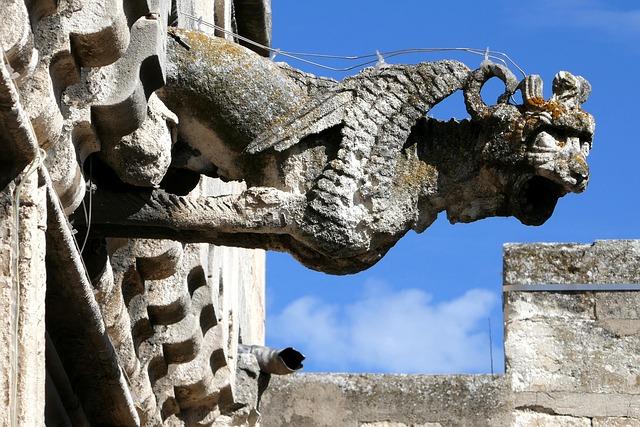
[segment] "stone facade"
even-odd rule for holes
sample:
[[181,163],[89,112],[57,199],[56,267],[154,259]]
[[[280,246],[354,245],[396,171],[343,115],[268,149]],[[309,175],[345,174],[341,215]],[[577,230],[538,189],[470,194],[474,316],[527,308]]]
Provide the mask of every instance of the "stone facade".
[[[506,372],[510,380],[518,417],[530,412],[544,413],[548,415],[593,419],[600,423],[615,422],[606,418],[626,417],[638,421],[640,416],[640,318],[638,308],[640,292],[603,290],[590,292],[506,292],[505,297],[505,342]],[[573,284],[594,284],[598,285],[640,283],[640,241],[601,241],[590,245],[508,245],[505,249],[504,274],[505,285],[529,285],[538,283]],[[532,425],[523,421],[521,425]]]
[[[640,241],[599,241],[592,244],[539,244],[505,245],[504,261],[505,374],[500,376],[466,376],[306,374],[274,379],[263,399],[263,425],[271,427],[293,425],[301,427],[322,426],[508,426],[640,426],[640,291],[614,291],[607,284],[640,284]],[[564,291],[532,291],[539,284],[567,285]],[[597,285],[595,290],[581,290],[581,285]]]
[[[232,31],[270,41],[270,6],[268,2],[238,2],[240,14],[251,19],[235,18],[232,0],[169,1],[9,0],[0,19],[0,35],[4,56],[0,64],[0,188],[0,319],[7,326],[0,331],[0,425],[255,425],[257,418],[258,383],[267,381],[255,355],[238,353],[238,344],[260,345],[264,344],[264,251],[196,243],[184,244],[173,241],[100,237],[71,223],[67,216],[76,210],[92,216],[91,193],[105,164],[119,173],[109,180],[142,187],[158,187],[169,170],[177,120],[153,92],[165,83],[167,26],[170,19],[185,28],[194,28],[194,21],[176,10],[196,15]],[[242,191],[245,185],[203,176],[196,180],[188,197],[214,196]]]
[[[558,284],[638,282],[640,254],[637,241],[576,245],[507,246],[505,258],[506,376],[418,376],[308,375],[277,381],[259,409],[259,400],[272,374],[287,374],[301,367],[302,355],[290,348],[280,351],[264,348],[264,249],[287,250],[311,268],[341,274],[371,267],[408,230],[422,231],[444,210],[452,222],[468,222],[494,215],[514,215],[527,224],[541,224],[551,215],[558,197],[585,189],[595,120],[581,108],[591,89],[586,79],[563,72],[557,73],[551,99],[543,99],[541,78],[527,75],[521,82],[505,67],[485,61],[476,71],[454,61],[370,68],[341,82],[316,77],[268,60],[265,48],[236,41],[230,31],[269,46],[271,29],[269,0],[7,0],[0,18],[0,39],[4,53],[0,67],[0,319],[7,327],[0,331],[0,425],[165,425],[170,426],[257,425],[262,411],[265,425],[425,426],[448,425],[631,425],[640,419],[639,322],[636,293],[609,291],[529,292],[528,285],[546,281]],[[445,123],[425,118],[425,111],[458,89],[463,91],[471,121]],[[479,96],[483,85],[494,76],[505,82],[505,93],[495,105],[486,105]],[[517,89],[523,93],[522,106],[507,103]]]

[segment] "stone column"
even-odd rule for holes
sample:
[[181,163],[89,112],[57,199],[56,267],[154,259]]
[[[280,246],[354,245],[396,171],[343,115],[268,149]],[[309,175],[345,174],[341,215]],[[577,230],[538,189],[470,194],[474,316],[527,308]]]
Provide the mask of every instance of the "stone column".
[[[16,415],[19,425],[44,425],[45,387],[45,284],[46,280],[45,257],[45,240],[46,214],[44,186],[39,182],[37,170],[25,178],[21,189],[18,227],[15,229],[14,214],[16,184],[10,183],[0,193],[0,322],[2,326],[0,330],[0,425],[11,425],[12,412],[11,405],[16,397]],[[17,347],[17,396],[12,396],[12,384],[16,379],[12,369],[15,358],[14,352]],[[13,274],[13,261],[18,255],[18,275]],[[15,333],[15,311],[17,307],[18,333]],[[17,232],[19,253],[16,253],[14,241]],[[19,299],[16,308],[16,293]]]
[[[515,403],[513,424],[519,426],[548,425],[565,426],[619,426],[640,425],[640,291],[611,291],[611,284],[640,284],[640,241],[598,241],[593,244],[540,244],[506,245],[504,261],[505,305],[505,348],[506,374],[510,380]],[[556,284],[569,285],[567,291],[530,291],[539,284]],[[594,291],[589,290],[580,284],[596,285]]]

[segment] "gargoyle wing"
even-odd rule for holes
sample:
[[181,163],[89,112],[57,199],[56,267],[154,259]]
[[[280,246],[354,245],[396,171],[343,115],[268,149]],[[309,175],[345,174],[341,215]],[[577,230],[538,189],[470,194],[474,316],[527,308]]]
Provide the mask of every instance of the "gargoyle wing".
[[354,99],[354,91],[340,89],[331,91],[313,100],[310,106],[294,116],[285,117],[283,121],[274,126],[269,132],[253,141],[246,147],[245,152],[255,154],[272,148],[278,151],[283,151],[298,143],[305,136],[316,134],[340,123],[343,119],[348,106]]

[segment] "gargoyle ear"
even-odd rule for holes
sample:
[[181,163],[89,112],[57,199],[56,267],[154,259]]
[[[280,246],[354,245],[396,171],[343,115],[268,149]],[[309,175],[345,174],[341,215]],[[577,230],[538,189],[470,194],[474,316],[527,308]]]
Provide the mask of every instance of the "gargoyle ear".
[[587,100],[591,91],[591,86],[587,80],[580,76],[575,76],[567,71],[561,71],[554,76],[553,87],[553,93],[552,100],[560,103],[570,108],[576,108]]
[[497,100],[498,103],[507,103],[509,99],[518,87],[518,81],[511,71],[505,66],[488,61],[483,61],[480,67],[471,73],[464,88],[464,93],[466,108],[470,115],[475,119],[480,119],[485,117],[490,114],[490,109],[483,101],[481,95],[482,88],[487,81],[493,77],[497,77],[503,81],[505,85],[505,91]]

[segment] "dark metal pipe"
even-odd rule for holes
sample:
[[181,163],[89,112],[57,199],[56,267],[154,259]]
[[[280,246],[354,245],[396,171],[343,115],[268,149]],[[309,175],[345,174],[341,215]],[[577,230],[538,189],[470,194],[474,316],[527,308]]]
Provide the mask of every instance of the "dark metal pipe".
[[238,352],[243,353],[249,353],[254,355],[262,372],[270,374],[283,375],[290,374],[302,368],[304,364],[300,363],[305,359],[304,355],[291,347],[280,350],[273,349],[268,347],[256,345],[244,345],[240,344],[238,347]]

